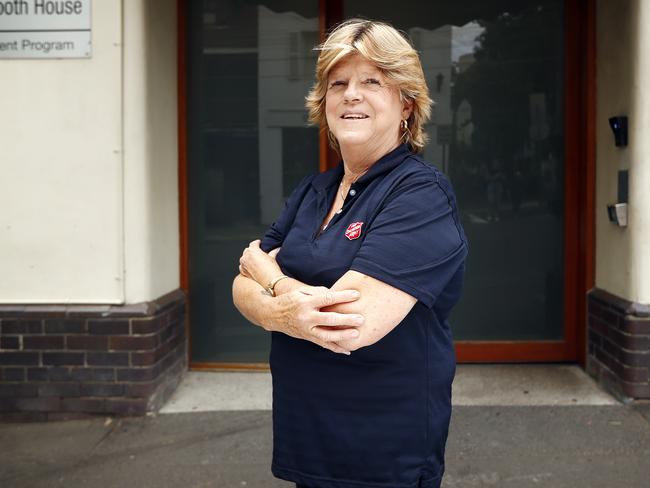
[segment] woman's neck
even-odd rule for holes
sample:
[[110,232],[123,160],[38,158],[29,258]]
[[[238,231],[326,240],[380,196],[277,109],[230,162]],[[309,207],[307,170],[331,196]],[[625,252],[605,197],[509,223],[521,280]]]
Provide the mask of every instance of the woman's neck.
[[344,179],[351,181],[355,181],[363,174],[379,159],[393,150],[400,144],[396,143],[390,147],[387,146],[378,148],[373,151],[368,152],[367,146],[349,146],[341,145],[340,148],[342,158],[344,163],[345,172]]

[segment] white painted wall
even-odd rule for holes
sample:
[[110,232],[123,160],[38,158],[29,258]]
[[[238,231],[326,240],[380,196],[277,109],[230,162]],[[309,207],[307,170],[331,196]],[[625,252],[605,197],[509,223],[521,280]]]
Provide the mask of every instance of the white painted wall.
[[[648,88],[650,84],[650,33],[647,28],[650,23],[650,3],[645,0],[630,0],[623,2],[608,0],[599,0],[597,4],[597,120],[596,257],[596,286],[634,302],[650,303],[650,136],[650,92]],[[627,228],[619,228],[608,221],[606,205],[615,202],[617,195],[617,171],[629,168],[630,187],[629,192],[629,220]],[[615,115],[629,115],[629,145],[626,149],[615,148],[608,118]]]
[[154,299],[180,286],[178,183],[177,54],[176,0],[124,0],[124,150],[125,262],[126,270],[125,294],[126,302],[131,303]]
[[177,133],[176,0],[95,0],[92,6],[92,58],[73,60],[0,60],[0,284],[0,303],[132,303],[153,299],[179,287],[178,166]]
[[0,303],[71,303],[78,302],[101,303],[118,303],[123,301],[122,155],[121,151],[121,1],[95,1],[92,7],[92,59],[0,60],[0,277]]

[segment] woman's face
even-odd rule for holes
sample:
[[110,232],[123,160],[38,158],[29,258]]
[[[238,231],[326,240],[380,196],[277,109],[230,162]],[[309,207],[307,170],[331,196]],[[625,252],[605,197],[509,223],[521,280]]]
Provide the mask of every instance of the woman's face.
[[330,72],[328,78],[328,87],[325,101],[327,123],[343,151],[363,146],[364,151],[380,157],[398,145],[400,137],[400,122],[410,115],[411,107],[401,102],[398,88],[388,85],[385,77],[376,66],[360,55],[355,54],[342,59]]

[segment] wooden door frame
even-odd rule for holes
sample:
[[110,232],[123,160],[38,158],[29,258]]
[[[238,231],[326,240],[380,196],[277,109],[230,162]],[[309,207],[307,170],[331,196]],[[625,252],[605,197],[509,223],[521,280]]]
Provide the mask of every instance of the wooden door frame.
[[[462,363],[493,362],[577,362],[584,367],[586,354],[586,294],[594,285],[595,227],[595,115],[596,111],[595,72],[596,20],[595,0],[566,0],[565,53],[565,196],[564,301],[564,341],[455,341],[457,360]],[[187,314],[186,329],[190,370],[269,370],[269,363],[219,363],[193,362],[191,354],[191,313],[189,268],[188,215],[186,71],[186,0],[177,0],[178,70],[178,110],[180,273],[181,288],[188,298],[186,308]],[[330,27],[343,19],[343,0],[319,0],[319,27],[322,40]],[[320,133],[319,166],[322,172],[337,163],[336,155],[329,148],[326,134]]]

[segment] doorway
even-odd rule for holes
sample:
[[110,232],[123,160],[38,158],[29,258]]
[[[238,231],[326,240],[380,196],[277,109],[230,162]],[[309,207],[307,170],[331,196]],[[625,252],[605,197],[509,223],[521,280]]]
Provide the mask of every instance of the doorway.
[[582,330],[578,308],[584,292],[578,284],[578,256],[580,220],[586,218],[573,186],[583,161],[577,148],[581,125],[574,115],[580,111],[577,66],[582,17],[576,12],[578,2],[558,0],[428,2],[425,8],[416,0],[406,0],[397,9],[394,3],[360,0],[314,1],[207,1],[182,3],[185,24],[186,88],[187,260],[185,272],[190,304],[191,360],[192,367],[266,368],[270,343],[270,334],[244,320],[232,305],[230,289],[241,251],[250,241],[260,237],[279,212],[288,194],[303,176],[333,166],[337,161],[328,156],[317,128],[307,126],[304,98],[312,82],[317,53],[313,49],[326,27],[352,15],[388,21],[404,32],[419,52],[435,108],[426,130],[430,140],[423,157],[449,175],[454,185],[470,245],[465,292],[451,319],[459,361],[574,361],[579,359],[578,337]]

